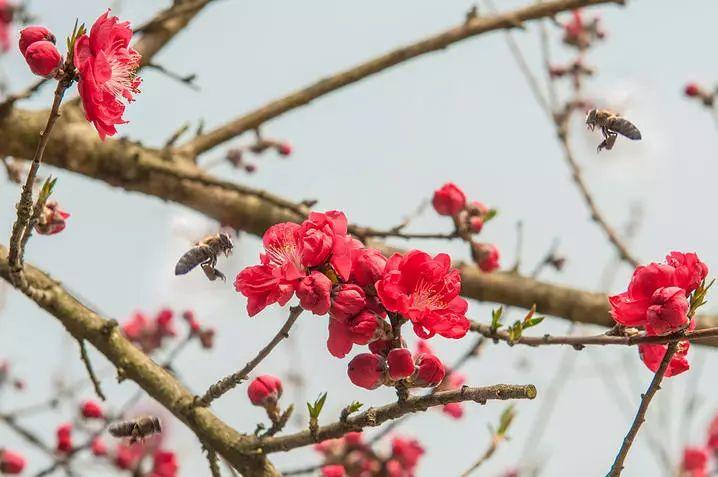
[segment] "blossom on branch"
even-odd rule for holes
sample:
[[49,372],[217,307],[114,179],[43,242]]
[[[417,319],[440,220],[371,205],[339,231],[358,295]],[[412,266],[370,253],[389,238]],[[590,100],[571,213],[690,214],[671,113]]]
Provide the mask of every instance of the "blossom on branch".
[[0,448],[0,473],[11,475],[16,475],[22,473],[26,465],[26,460],[21,454],[4,448]]

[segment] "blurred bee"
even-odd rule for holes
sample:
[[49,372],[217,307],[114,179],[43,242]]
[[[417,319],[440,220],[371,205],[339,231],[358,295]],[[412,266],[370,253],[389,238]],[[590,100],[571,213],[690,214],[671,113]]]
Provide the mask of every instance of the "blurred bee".
[[228,257],[231,253],[233,245],[228,234],[223,233],[219,233],[204,238],[182,256],[177,263],[175,269],[175,275],[182,275],[188,273],[199,264],[210,282],[219,278],[226,281],[225,275],[215,268],[219,254],[223,252]]
[[620,134],[632,140],[641,140],[641,134],[637,127],[632,123],[624,118],[608,110],[602,110],[592,109],[587,114],[585,122],[592,132],[596,127],[600,127],[604,139],[599,145],[597,149],[599,153],[603,149],[611,150],[617,138],[617,135]]
[[138,441],[157,433],[161,433],[161,424],[159,418],[152,416],[142,416],[134,419],[111,424],[108,429],[111,435],[118,438],[130,437],[130,444],[134,444]]

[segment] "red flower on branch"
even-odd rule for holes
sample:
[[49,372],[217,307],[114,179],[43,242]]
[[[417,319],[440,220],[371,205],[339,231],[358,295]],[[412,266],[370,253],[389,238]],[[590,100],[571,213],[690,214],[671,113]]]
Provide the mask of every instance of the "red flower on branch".
[[[667,344],[639,344],[639,355],[646,366],[655,373],[658,370],[667,350]],[[690,342],[686,341],[680,341],[676,352],[671,359],[665,373],[665,377],[669,377],[677,375],[687,371],[690,367],[687,358],[687,354],[690,347]]]
[[248,396],[252,404],[256,406],[266,406],[269,404],[275,404],[281,396],[283,391],[282,383],[280,379],[271,375],[262,375],[253,380],[248,387]]
[[452,183],[448,183],[435,191],[432,200],[432,204],[435,210],[439,215],[450,216],[456,216],[466,205],[466,195],[459,187]]
[[115,125],[127,123],[123,118],[125,106],[121,99],[132,102],[142,80],[135,74],[141,62],[140,54],[129,45],[133,33],[128,22],[119,22],[118,18],[109,14],[109,9],[94,22],[89,35],[83,35],[76,40],[74,51],[74,63],[80,75],[78,88],[87,120],[94,124],[102,140],[117,133]]
[[5,449],[0,449],[0,473],[11,475],[21,474],[26,465],[26,461],[23,456],[16,452]]
[[686,447],[683,453],[683,457],[681,465],[681,476],[686,477],[706,477],[708,474],[708,470],[709,450],[704,447]]
[[27,48],[32,44],[39,41],[47,41],[54,44],[56,40],[55,36],[44,26],[28,26],[20,31],[19,48],[22,55],[25,56]]
[[54,43],[47,41],[36,41],[29,45],[25,52],[25,59],[30,69],[34,74],[45,77],[51,77],[55,75],[62,63],[62,57]]

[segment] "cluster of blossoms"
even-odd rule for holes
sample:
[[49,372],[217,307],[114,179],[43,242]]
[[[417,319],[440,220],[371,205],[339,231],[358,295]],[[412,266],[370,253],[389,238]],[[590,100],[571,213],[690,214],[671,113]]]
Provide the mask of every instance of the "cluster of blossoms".
[[711,107],[714,105],[716,94],[718,94],[718,89],[709,90],[694,82],[690,82],[684,86],[684,93],[687,97],[694,98],[702,102],[703,105],[707,107]]
[[391,452],[386,455],[381,455],[374,451],[369,444],[365,443],[361,432],[346,433],[342,438],[326,440],[315,445],[315,450],[324,456],[324,464],[321,470],[323,477],[373,477],[377,476],[394,477],[413,477],[419,461],[425,452],[423,448],[418,441],[397,436],[391,439]]
[[73,39],[72,64],[77,73],[62,70],[63,58],[55,46],[55,36],[44,26],[30,26],[21,30],[19,48],[32,72],[40,76],[59,78],[66,74],[72,74],[71,79],[78,78],[78,88],[85,113],[86,119],[94,125],[101,139],[116,134],[116,125],[127,123],[123,118],[125,107],[123,100],[131,102],[139,91],[141,79],[135,74],[141,63],[141,58],[138,52],[129,46],[132,34],[129,22],[120,22],[117,17],[109,16],[109,9],[95,21],[88,35],[84,33]]
[[473,259],[482,271],[491,272],[498,269],[500,256],[497,247],[493,244],[473,242],[472,236],[481,232],[485,223],[496,215],[496,211],[477,201],[468,202],[464,191],[452,183],[447,183],[433,193],[432,206],[439,215],[451,217],[454,222],[456,233],[463,238],[471,243]]
[[599,16],[595,16],[589,19],[585,19],[581,9],[572,10],[572,15],[571,20],[563,24],[563,40],[564,44],[574,47],[580,50],[584,50],[590,47],[596,40],[603,40],[606,36],[606,32],[601,28]]
[[468,305],[459,295],[461,284],[459,272],[451,267],[449,255],[441,254],[433,257],[419,250],[412,250],[404,255],[396,254],[388,259],[378,250],[366,247],[347,233],[347,220],[343,213],[336,211],[324,213],[313,212],[303,224],[283,223],[268,228],[263,238],[265,252],[260,255],[261,264],[245,268],[235,278],[235,289],[248,298],[247,311],[251,317],[273,303],[285,304],[296,294],[302,308],[316,315],[329,315],[329,336],[327,344],[330,353],[339,358],[345,357],[355,345],[369,345],[372,352],[357,356],[349,365],[349,374],[353,382],[363,387],[373,388],[380,384],[378,376],[399,376],[409,384],[419,386],[433,386],[439,383],[444,374],[443,365],[434,357],[418,356],[414,360],[404,345],[400,332],[403,323],[410,322],[416,335],[426,339],[438,334],[448,338],[461,338],[467,333],[470,323],[465,315]]
[[[689,315],[690,305],[689,296],[701,286],[707,275],[709,268],[693,253],[674,252],[667,255],[665,263],[652,263],[646,266],[640,266],[635,270],[627,291],[610,297],[611,315],[618,324],[627,327],[644,328],[647,335],[664,335],[684,329],[694,329],[695,323]],[[667,350],[667,344],[639,344],[639,351],[641,358],[648,368],[655,372],[658,368]],[[690,345],[689,341],[681,341],[677,351],[672,358],[665,374],[667,377],[679,374],[689,369],[687,354]]]
[[[166,339],[175,337],[177,333],[174,324],[174,312],[168,308],[163,308],[152,318],[142,312],[135,312],[130,319],[122,324],[122,331],[126,338],[135,344],[146,353],[151,353],[157,349],[162,348]],[[205,350],[213,347],[215,331],[211,328],[203,327],[198,321],[193,311],[187,310],[182,313],[182,317],[188,325],[190,338],[197,338]]]
[[246,153],[249,152],[258,156],[270,150],[274,150],[282,158],[292,155],[292,147],[289,142],[263,138],[259,138],[255,143],[248,146],[233,148],[227,151],[225,158],[235,169],[243,169],[248,173],[252,173],[256,171],[257,165],[246,162]]
[[26,465],[26,459],[20,454],[11,450],[3,448],[0,448],[0,474],[5,475],[16,475],[22,473]]
[[709,426],[705,445],[699,446],[689,446],[684,449],[681,464],[680,473],[681,477],[706,477],[711,474],[709,471],[709,463],[718,456],[718,415],[711,422]]

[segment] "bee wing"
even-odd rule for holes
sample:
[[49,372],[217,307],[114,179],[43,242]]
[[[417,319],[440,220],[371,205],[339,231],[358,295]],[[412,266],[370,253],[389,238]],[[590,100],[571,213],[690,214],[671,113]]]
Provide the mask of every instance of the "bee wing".
[[622,117],[617,117],[612,120],[611,129],[632,140],[640,140],[642,137],[640,132],[634,124]]
[[182,275],[187,273],[208,258],[207,251],[205,247],[193,247],[184,254],[182,256],[178,261],[175,267],[175,275]]

